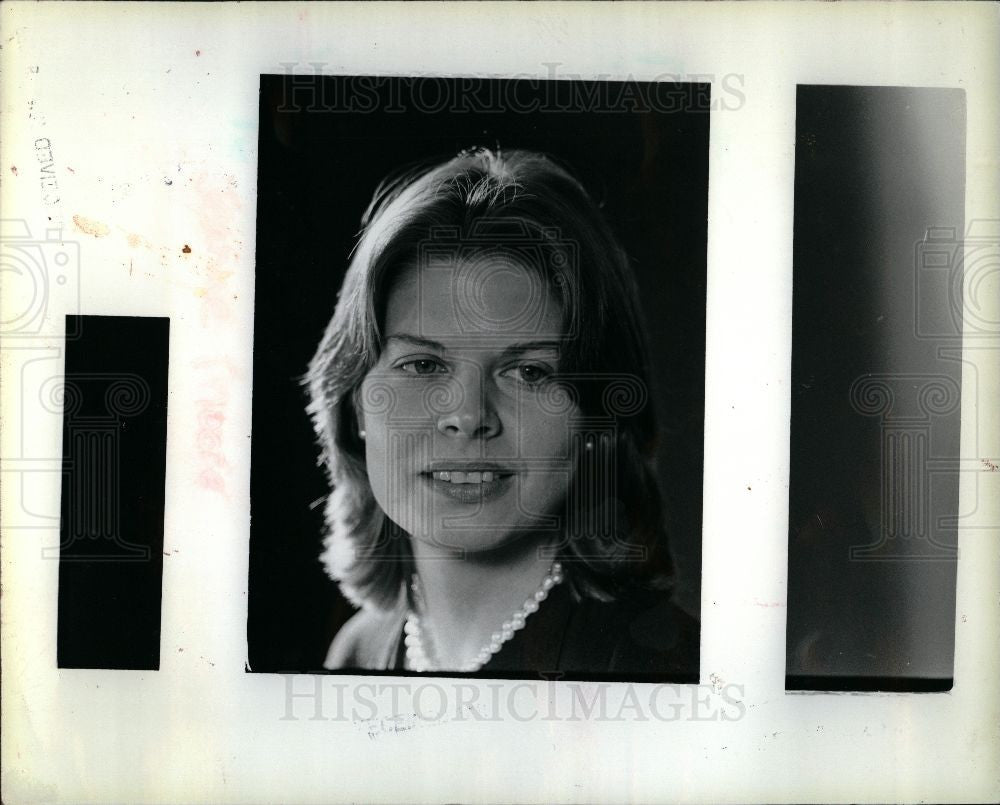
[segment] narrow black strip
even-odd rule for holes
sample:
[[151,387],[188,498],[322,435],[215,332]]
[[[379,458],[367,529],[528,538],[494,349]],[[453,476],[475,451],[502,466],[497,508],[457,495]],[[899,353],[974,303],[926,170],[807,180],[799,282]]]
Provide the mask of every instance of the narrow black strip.
[[953,688],[953,678],[926,678],[871,676],[818,676],[790,675],[785,678],[785,691],[842,692],[896,692],[919,693],[946,692]]
[[672,685],[698,685],[700,681],[697,673],[683,672],[647,673],[548,671],[535,669],[519,671],[501,671],[486,669],[473,673],[465,672],[435,671],[431,673],[410,671],[401,668],[384,670],[360,668],[345,668],[318,671],[312,668],[266,670],[257,672],[245,667],[245,672],[287,675],[291,674],[302,675],[390,677],[419,679],[518,680],[532,682],[549,681],[572,682],[576,681]]
[[63,463],[60,540],[57,656],[59,668],[91,668],[155,670],[159,667],[160,617],[163,547],[169,322],[168,318],[105,316],[67,316],[66,331],[75,335],[67,339],[63,399]]

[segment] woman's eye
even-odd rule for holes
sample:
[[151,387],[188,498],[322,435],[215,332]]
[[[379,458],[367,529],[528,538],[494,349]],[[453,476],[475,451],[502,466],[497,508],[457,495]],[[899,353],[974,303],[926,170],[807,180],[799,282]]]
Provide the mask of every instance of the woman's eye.
[[516,380],[529,385],[535,385],[540,383],[550,377],[553,372],[547,367],[536,364],[521,364],[504,371],[504,374],[509,374],[514,376]]
[[398,368],[406,372],[414,374],[431,374],[439,371],[443,371],[444,367],[436,361],[429,359],[418,359],[406,361],[398,365]]

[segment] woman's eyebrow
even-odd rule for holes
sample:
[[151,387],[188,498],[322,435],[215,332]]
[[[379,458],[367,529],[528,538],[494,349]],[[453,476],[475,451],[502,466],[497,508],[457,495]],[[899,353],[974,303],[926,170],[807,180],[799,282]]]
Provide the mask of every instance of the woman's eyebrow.
[[432,340],[409,334],[401,333],[395,333],[386,336],[386,342],[394,340],[403,341],[412,345],[426,348],[442,352],[446,352],[446,347],[439,342]]
[[[552,351],[559,352],[561,345],[559,341],[551,340],[537,340],[506,345],[500,354],[501,359],[532,351]],[[393,341],[401,341],[410,345],[438,351],[443,353],[448,352],[448,348],[443,344],[437,341],[408,333],[394,333],[386,336],[386,342]]]
[[507,346],[502,352],[502,357],[507,357],[517,354],[534,351],[559,351],[561,344],[557,341],[534,341],[532,342],[523,342]]

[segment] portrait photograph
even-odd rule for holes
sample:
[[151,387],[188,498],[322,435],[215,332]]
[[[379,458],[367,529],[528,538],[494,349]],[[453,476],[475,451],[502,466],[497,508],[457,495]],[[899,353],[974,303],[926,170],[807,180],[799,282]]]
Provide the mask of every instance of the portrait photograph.
[[65,3],[0,3],[0,798],[5,803],[374,803],[991,803],[1000,801],[1000,218],[1000,6],[975,2],[447,2]]
[[251,671],[348,670],[647,678],[678,682],[698,681],[706,247],[710,89],[708,84],[264,75],[261,84],[248,645]]

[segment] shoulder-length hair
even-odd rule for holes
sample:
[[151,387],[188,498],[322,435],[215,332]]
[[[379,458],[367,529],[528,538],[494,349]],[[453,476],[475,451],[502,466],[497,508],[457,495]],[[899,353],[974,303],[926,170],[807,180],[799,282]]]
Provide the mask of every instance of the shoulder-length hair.
[[673,577],[654,466],[657,438],[654,406],[649,399],[649,360],[635,283],[626,255],[583,186],[549,157],[536,152],[475,149],[435,166],[407,170],[380,186],[362,220],[362,231],[351,258],[334,313],[305,375],[311,415],[331,490],[325,505],[326,533],[321,561],[352,603],[388,610],[405,598],[413,567],[409,540],[376,503],[367,476],[364,443],[359,436],[356,412],[361,383],[381,354],[386,296],[397,269],[414,262],[422,245],[445,231],[466,249],[483,242],[494,248],[500,236],[511,249],[510,231],[524,247],[518,253],[536,255],[535,264],[563,305],[564,331],[559,376],[581,411],[584,429],[573,437],[590,442],[590,449],[575,451],[580,458],[566,501],[558,552],[574,595],[611,600],[628,587],[669,588]]

